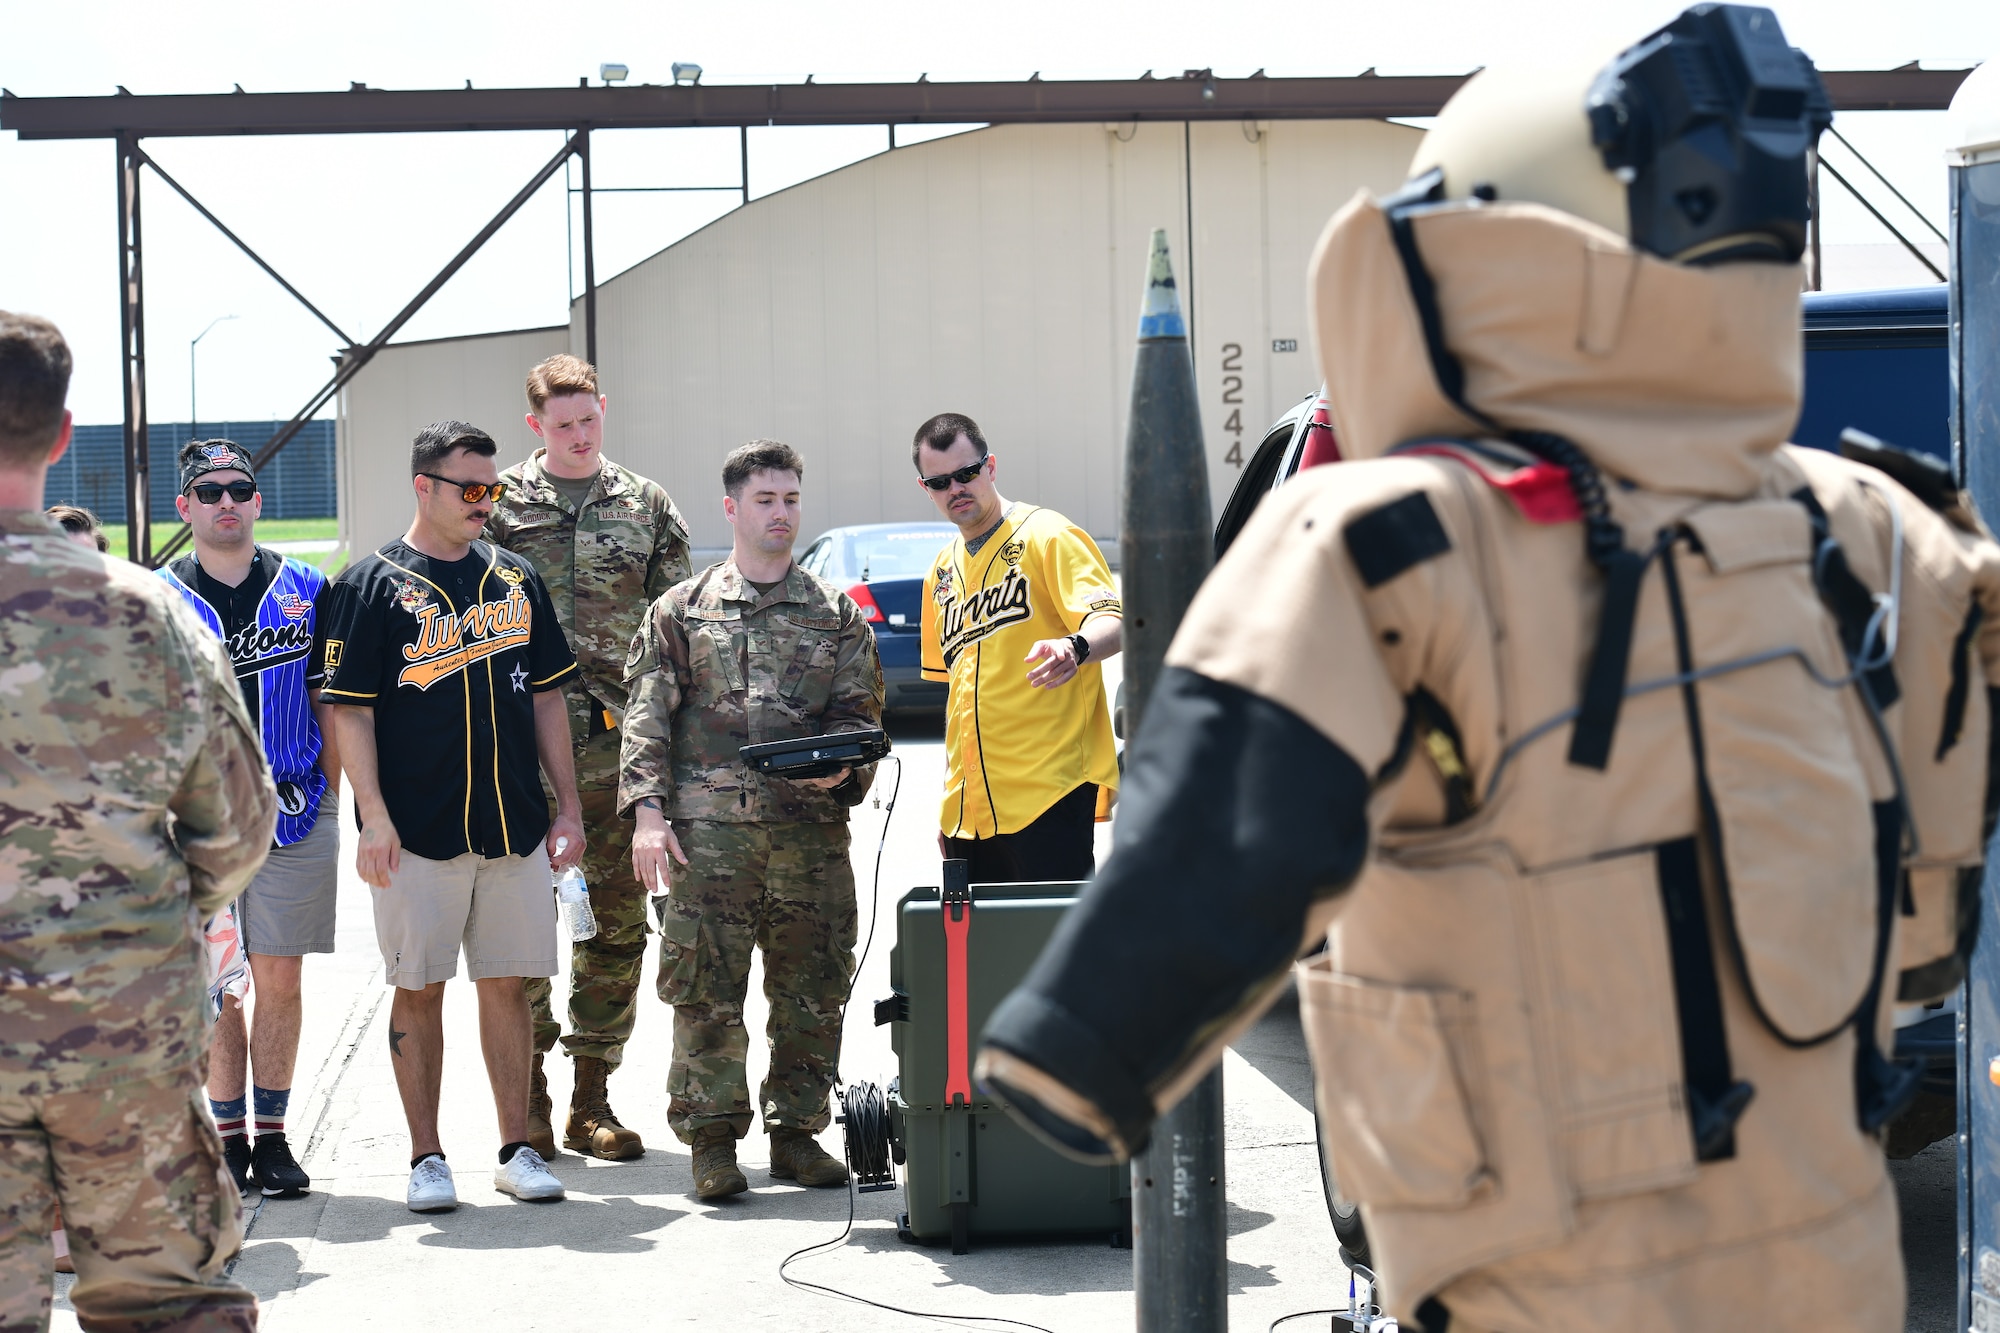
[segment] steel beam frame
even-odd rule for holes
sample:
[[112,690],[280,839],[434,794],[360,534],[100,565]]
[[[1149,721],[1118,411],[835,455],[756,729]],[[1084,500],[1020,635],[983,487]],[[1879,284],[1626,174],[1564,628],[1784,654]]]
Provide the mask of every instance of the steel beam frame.
[[[344,348],[333,376],[302,408],[251,457],[252,469],[260,469],[288,444],[314,415],[333,399],[423,307],[573,155],[584,154],[584,172],[586,281],[592,281],[587,130],[578,130],[569,140],[407,305],[365,345]],[[191,530],[183,525],[153,560],[134,553],[133,560],[155,565],[170,559],[190,537]],[[143,428],[143,361],[140,365],[141,422]],[[587,310],[594,305],[594,286],[587,291]],[[131,429],[131,406],[128,398],[128,440]],[[128,448],[128,476],[132,457]]]
[[[742,203],[750,202],[748,127],[885,123],[893,150],[896,124],[1109,122],[1417,117],[1435,114],[1470,75],[1324,78],[1216,78],[1211,70],[1189,70],[1178,78],[1125,80],[934,83],[668,86],[484,89],[388,91],[352,84],[347,92],[133,96],[24,98],[0,88],[0,127],[24,139],[110,138],[116,140],[128,552],[137,563],[155,564],[150,528],[139,169],[148,167],[343,341],[336,376],[255,454],[255,467],[273,458],[544,182],[573,156],[581,164],[586,357],[597,360],[597,312],[590,140],[591,129],[733,126],[740,130]],[[139,147],[144,137],[549,130],[571,134],[560,152],[445,269],[368,344],[361,347]],[[1923,70],[1913,64],[1895,70],[1822,72],[1837,110],[1945,109],[1969,70]],[[188,539],[184,526],[157,556],[163,562]],[[1818,281],[1816,208],[1813,283]]]
[[[27,98],[0,91],[0,126],[28,139],[416,132],[606,129],[716,126],[1386,118],[1433,116],[1470,75],[1312,78],[1221,78],[1201,69],[1165,79],[941,83],[574,87],[389,91],[353,84],[349,91]],[[1926,70],[1910,66],[1886,71],[1823,71],[1836,111],[1944,109],[1969,70]]]
[[143,257],[140,205],[140,169],[144,158],[133,135],[119,135],[117,142],[117,190],[122,374],[126,484],[128,558],[137,563],[151,565],[148,439],[146,401],[143,290]]

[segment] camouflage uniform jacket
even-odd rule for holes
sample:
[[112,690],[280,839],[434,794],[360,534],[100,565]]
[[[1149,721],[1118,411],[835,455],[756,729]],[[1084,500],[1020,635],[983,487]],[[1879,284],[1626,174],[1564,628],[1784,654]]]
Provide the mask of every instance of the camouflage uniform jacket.
[[579,665],[582,686],[568,692],[572,736],[578,752],[578,781],[584,787],[615,786],[618,742],[608,731],[593,698],[618,719],[625,711],[624,667],[628,649],[654,599],[692,574],[687,525],[662,487],[607,459],[582,506],[574,509],[549,481],[541,463],[545,449],[500,474],[509,489],[485,526],[485,538],[527,559],[540,575]]
[[853,599],[793,564],[782,585],[760,597],[729,558],[681,584],[654,603],[632,648],[626,674],[629,705],[623,732],[619,809],[625,816],[642,797],[658,796],[669,818],[745,822],[775,821],[842,822],[873,780],[870,768],[832,792],[757,774],[739,759],[740,746],[879,726],[885,691],[874,635]]
[[199,922],[237,896],[264,862],[277,815],[276,792],[224,647],[169,585],[134,565],[82,548],[38,512],[0,509],[0,1092],[27,1097],[68,1093],[175,1073],[197,1063],[206,1047],[206,955]]

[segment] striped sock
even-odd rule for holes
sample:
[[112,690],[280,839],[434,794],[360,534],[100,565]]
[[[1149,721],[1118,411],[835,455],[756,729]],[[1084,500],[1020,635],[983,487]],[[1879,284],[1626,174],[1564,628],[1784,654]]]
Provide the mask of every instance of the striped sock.
[[290,1093],[289,1089],[273,1090],[253,1085],[254,1123],[257,1135],[283,1134]]
[[230,1100],[210,1099],[211,1111],[219,1133],[225,1140],[236,1137],[246,1137],[248,1132],[246,1121],[247,1109],[247,1099],[240,1096]]

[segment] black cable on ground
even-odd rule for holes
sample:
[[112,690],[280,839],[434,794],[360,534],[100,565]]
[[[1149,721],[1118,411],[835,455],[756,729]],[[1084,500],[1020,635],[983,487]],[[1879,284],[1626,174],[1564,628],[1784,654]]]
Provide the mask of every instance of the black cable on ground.
[[1296,1320],[1316,1316],[1346,1316],[1349,1311],[1336,1309],[1315,1309],[1295,1312],[1281,1316],[1271,1322],[1267,1329],[1267,1333],[1273,1333],[1281,1325]]
[[[787,1270],[794,1262],[839,1250],[851,1236],[856,1216],[856,1156],[864,1157],[874,1166],[873,1155],[887,1150],[886,1104],[872,1083],[860,1083],[850,1088],[841,1083],[836,1072],[837,1091],[845,1118],[849,1151],[848,1212],[845,1225],[837,1236],[792,1252],[778,1266],[778,1276],[786,1285],[812,1294],[900,1314],[954,1324],[1002,1325],[1043,1333],[1053,1333],[1041,1325],[998,1316],[929,1312],[909,1309],[791,1276]],[[880,875],[887,835],[900,790],[903,763],[893,754],[883,761],[896,763],[896,775],[884,808],[884,820],[878,844],[871,893],[871,911],[868,931],[853,974],[857,982],[875,937],[879,912]],[[842,1003],[842,1031],[844,1040],[847,1002]]]
[[840,1095],[849,1167],[860,1192],[894,1189],[888,1108],[885,1093],[870,1081],[863,1081],[843,1089]]
[[786,1257],[779,1266],[779,1277],[788,1285],[796,1289],[885,1311],[952,1324],[1004,1325],[1039,1333],[1053,1333],[1048,1328],[1025,1321],[997,1316],[920,1311],[872,1299],[791,1276],[786,1270],[795,1261],[834,1251],[843,1246],[851,1234],[855,1218],[856,1190],[850,1177],[848,1189],[849,1208],[846,1224],[838,1235],[826,1241],[799,1249]]

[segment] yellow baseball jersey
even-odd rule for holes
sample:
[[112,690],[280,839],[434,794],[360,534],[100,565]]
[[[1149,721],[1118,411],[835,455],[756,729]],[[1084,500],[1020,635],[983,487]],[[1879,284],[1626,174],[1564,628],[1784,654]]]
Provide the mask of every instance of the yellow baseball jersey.
[[1035,642],[1074,634],[1094,615],[1122,615],[1122,607],[1102,553],[1088,534],[1052,510],[1017,503],[975,555],[960,536],[941,552],[926,580],[922,629],[922,676],[949,685],[946,727],[947,775],[939,826],[948,837],[987,837],[1019,831],[1084,782],[1098,784],[1098,818],[1106,818],[1120,778],[1100,663],[1088,660],[1071,680],[1049,690],[1029,685],[1027,655]]

